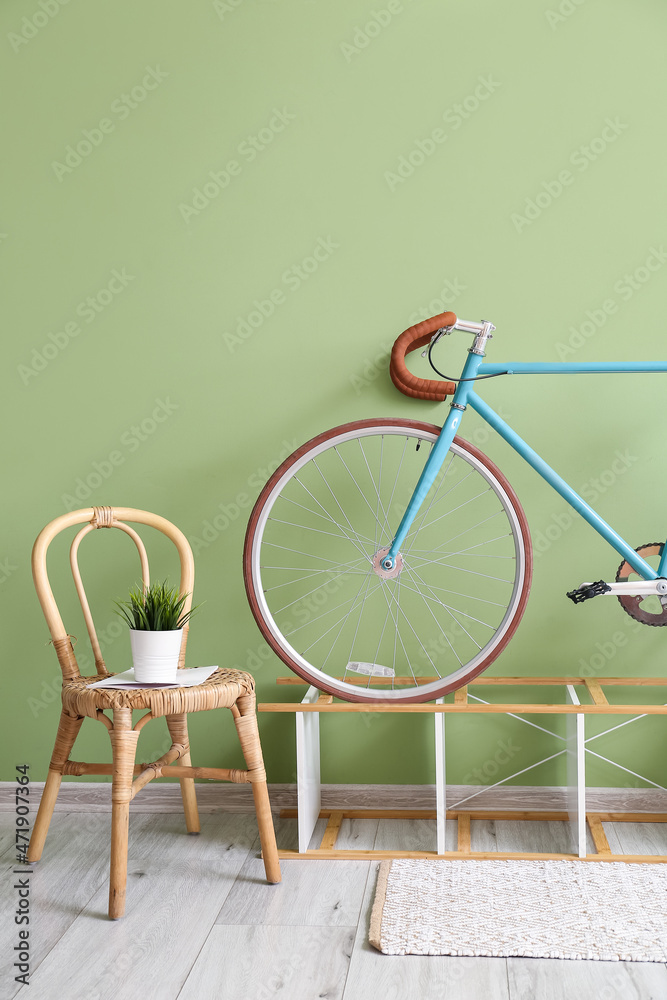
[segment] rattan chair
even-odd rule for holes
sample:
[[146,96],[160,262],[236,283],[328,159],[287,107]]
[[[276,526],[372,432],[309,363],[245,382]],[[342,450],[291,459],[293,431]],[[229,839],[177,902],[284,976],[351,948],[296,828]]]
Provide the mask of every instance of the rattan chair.
[[[84,536],[100,528],[118,528],[131,537],[139,552],[143,584],[149,583],[148,557],[141,537],[126,521],[144,524],[163,532],[176,546],[181,563],[180,594],[189,594],[184,610],[191,606],[195,563],[189,543],[178,527],[158,515],[130,508],[93,507],[64,514],[46,526],[35,541],[32,559],[34,582],[63,674],[62,709],[55,745],[27,855],[29,863],[40,859],[63,775],[112,774],[111,798],[112,804],[109,917],[115,919],[124,915],[126,894],[129,805],[136,793],[155,777],[179,777],[187,830],[194,834],[200,830],[194,778],[251,783],[267,880],[277,884],[281,877],[256,716],[253,676],[243,671],[218,668],[206,682],[192,687],[131,689],[89,688],[97,680],[108,675],[78,567],[77,551]],[[65,629],[47,576],[46,557],[50,543],[60,531],[85,522],[71,544],[70,562],[95,661],[97,676],[81,677],[71,637]],[[225,707],[231,710],[248,770],[191,766],[186,713]],[[99,721],[110,731],[113,764],[75,762],[68,758],[85,717]],[[140,731],[152,719],[165,716],[173,746],[154,763],[135,764],[135,754]],[[184,666],[188,627],[184,628],[179,667]],[[148,710],[133,725],[132,710]]]

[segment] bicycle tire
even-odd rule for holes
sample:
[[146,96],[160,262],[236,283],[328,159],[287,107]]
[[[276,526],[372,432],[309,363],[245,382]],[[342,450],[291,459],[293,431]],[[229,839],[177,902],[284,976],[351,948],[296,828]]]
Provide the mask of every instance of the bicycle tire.
[[[392,701],[402,703],[429,701],[462,686],[487,669],[511,639],[524,613],[532,577],[532,548],[527,520],[516,494],[499,469],[477,447],[457,437],[403,544],[403,568],[393,581],[380,578],[371,561],[396,529],[402,502],[407,503],[427,455],[421,444],[432,446],[441,431],[437,426],[413,420],[373,418],[341,425],[312,438],[285,460],[263,487],[248,522],[244,550],[244,577],[250,608],[267,643],[287,666],[309,684],[350,702]],[[482,532],[483,525],[491,525],[492,537],[448,552],[441,547],[473,531]],[[498,561],[500,576],[470,567],[483,558]],[[446,604],[440,593],[456,596],[457,607]],[[449,501],[428,521],[430,511],[449,497]],[[371,484],[370,501],[364,492]],[[446,537],[456,523],[456,534]],[[418,538],[424,548],[414,549]],[[303,624],[294,626],[295,614]]]

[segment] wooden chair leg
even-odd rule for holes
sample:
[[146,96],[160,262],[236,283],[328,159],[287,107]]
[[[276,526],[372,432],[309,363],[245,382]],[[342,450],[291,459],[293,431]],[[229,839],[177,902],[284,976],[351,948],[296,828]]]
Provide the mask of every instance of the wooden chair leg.
[[240,697],[236,703],[239,713],[234,720],[251,781],[259,831],[261,846],[267,881],[271,883],[280,883],[281,874],[262,753],[255,708],[255,696],[253,694]]
[[113,709],[113,728],[110,732],[113,757],[112,800],[112,818],[109,895],[109,918],[116,919],[123,917],[125,910],[129,821],[129,807],[132,795],[133,772],[139,733],[132,730],[132,710],[128,708]]
[[[200,832],[200,823],[196,798],[195,783],[194,778],[181,778],[180,782],[187,832],[195,835]],[[186,751],[180,759],[181,763],[186,766],[191,766],[191,759],[186,714],[166,716],[167,725],[173,742],[186,746]]]
[[62,711],[53,752],[45,785],[41,798],[27,853],[27,862],[32,863],[40,860],[61,783],[63,768],[69,757],[83,721],[83,717],[73,717]]

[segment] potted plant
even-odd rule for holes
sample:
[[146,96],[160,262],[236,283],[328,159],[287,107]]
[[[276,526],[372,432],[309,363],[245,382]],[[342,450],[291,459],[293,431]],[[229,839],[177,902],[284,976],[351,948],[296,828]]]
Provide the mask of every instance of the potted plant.
[[175,683],[184,628],[196,608],[183,612],[189,594],[179,595],[177,588],[169,588],[166,580],[161,583],[154,583],[146,587],[139,587],[130,591],[129,602],[116,602],[118,614],[129,624],[135,679],[141,683]]

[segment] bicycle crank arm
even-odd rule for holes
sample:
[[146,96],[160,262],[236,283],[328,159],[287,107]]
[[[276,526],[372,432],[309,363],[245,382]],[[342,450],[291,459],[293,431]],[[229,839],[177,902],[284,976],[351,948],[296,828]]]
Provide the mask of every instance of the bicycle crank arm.
[[654,595],[667,599],[667,579],[663,578],[649,581],[638,580],[608,583],[601,581],[584,583],[577,589],[566,594],[575,603],[579,603],[597,596],[639,596],[644,597]]
[[638,581],[616,582],[608,584],[609,590],[605,591],[605,596],[619,596],[623,595],[634,596],[645,596],[654,595],[663,596],[667,595],[667,579],[661,578],[656,580],[648,581],[636,580]]

